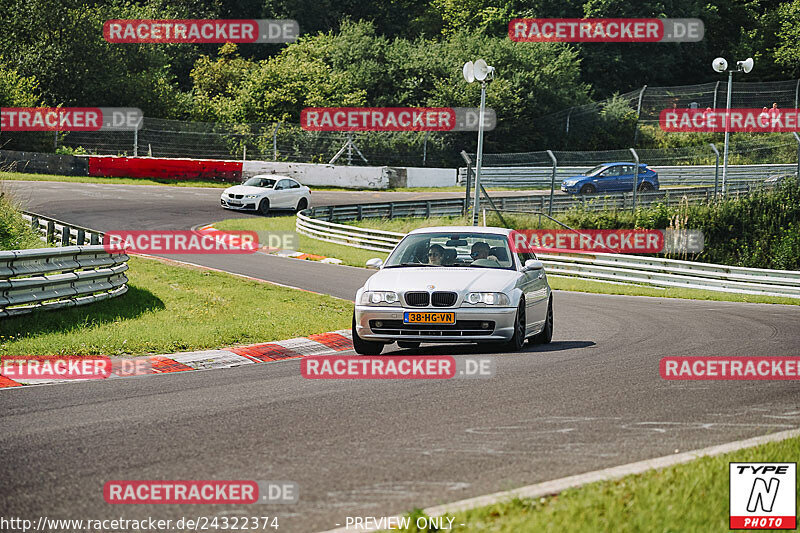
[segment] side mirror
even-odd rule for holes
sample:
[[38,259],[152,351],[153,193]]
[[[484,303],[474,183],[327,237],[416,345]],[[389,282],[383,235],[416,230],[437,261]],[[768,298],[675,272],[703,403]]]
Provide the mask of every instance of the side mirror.
[[527,259],[524,264],[523,271],[535,270],[544,269],[543,264],[540,260],[534,259]]
[[374,269],[376,270],[380,269],[383,265],[383,261],[379,258],[372,258],[366,261],[366,267],[370,269]]

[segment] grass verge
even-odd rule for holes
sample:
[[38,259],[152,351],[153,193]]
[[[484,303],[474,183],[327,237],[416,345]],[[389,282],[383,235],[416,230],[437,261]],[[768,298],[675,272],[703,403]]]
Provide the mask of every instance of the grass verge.
[[[600,482],[564,491],[557,495],[539,499],[515,499],[453,515],[453,532],[479,531],[497,533],[581,531],[601,532],[696,531],[728,532],[729,483],[728,462],[780,462],[795,461],[800,453],[800,436],[718,456],[706,457],[684,464],[625,477],[615,481]],[[414,532],[438,531],[412,527],[399,531]],[[420,510],[409,514],[414,519],[422,515]]]
[[90,305],[53,312],[43,312],[0,320],[0,355],[136,355],[148,353],[158,354],[285,339],[350,327],[352,303],[331,297],[250,280],[223,273],[165,263],[158,260],[132,257],[129,263],[129,291],[120,297]]

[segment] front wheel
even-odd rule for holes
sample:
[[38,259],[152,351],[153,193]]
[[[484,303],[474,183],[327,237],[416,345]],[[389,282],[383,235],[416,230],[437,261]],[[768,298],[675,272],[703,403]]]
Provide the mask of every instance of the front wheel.
[[503,349],[509,351],[518,351],[522,348],[525,341],[526,326],[525,307],[525,302],[521,299],[515,316],[514,327],[514,333],[511,339],[503,345]]
[[583,194],[592,194],[596,192],[596,188],[594,185],[590,184],[586,184],[580,189],[580,193]]
[[265,199],[261,200],[261,201],[258,207],[258,210],[260,214],[265,216],[269,214],[270,206],[269,200],[265,198]]
[[352,326],[352,337],[354,350],[361,355],[380,355],[384,347],[384,343],[364,340],[359,337],[356,331],[355,315],[353,315]]
[[545,325],[542,331],[531,338],[531,344],[546,344],[551,342],[553,331],[553,318],[552,297],[548,303],[548,310]]

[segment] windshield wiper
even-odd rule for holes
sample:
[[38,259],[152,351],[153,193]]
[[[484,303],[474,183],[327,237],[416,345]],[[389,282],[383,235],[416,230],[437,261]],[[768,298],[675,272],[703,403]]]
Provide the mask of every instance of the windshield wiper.
[[429,267],[442,266],[440,265],[436,265],[424,263],[402,263],[400,264],[390,265],[383,267],[386,268],[411,267]]

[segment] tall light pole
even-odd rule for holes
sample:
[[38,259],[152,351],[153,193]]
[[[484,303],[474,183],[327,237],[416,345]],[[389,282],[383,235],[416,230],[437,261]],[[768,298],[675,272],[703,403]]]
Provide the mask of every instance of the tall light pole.
[[[726,194],[726,184],[729,148],[729,129],[733,73],[736,72],[742,72],[749,73],[753,67],[753,59],[749,58],[745,61],[737,61],[736,68],[728,71],[729,77],[727,88],[727,99],[726,108],[725,131],[723,165],[722,188],[723,195]],[[717,72],[722,73],[728,68],[728,62],[723,58],[718,56],[712,63],[712,68]]]
[[477,155],[476,162],[476,177],[473,216],[473,226],[477,225],[478,219],[480,196],[480,179],[482,163],[484,121],[486,89],[487,83],[494,78],[495,68],[488,65],[483,59],[479,59],[474,63],[471,61],[466,62],[463,68],[463,74],[465,79],[469,84],[476,80],[481,82],[481,95],[479,115]]

